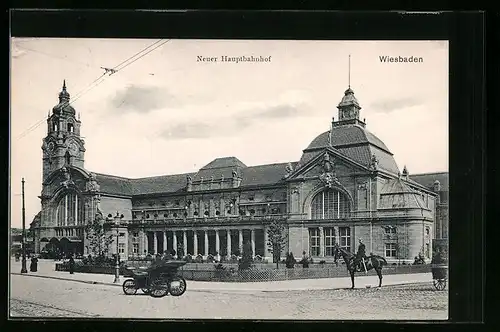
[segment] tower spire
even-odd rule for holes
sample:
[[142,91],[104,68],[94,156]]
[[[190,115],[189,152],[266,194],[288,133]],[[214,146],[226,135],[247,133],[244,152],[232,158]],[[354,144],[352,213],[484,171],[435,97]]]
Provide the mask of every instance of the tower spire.
[[351,56],[349,53],[348,62],[348,88],[350,88],[350,84],[351,70]]
[[67,91],[67,89],[65,79],[63,81],[63,85],[62,90],[59,94],[60,103],[61,102],[69,102],[70,98],[70,94]]

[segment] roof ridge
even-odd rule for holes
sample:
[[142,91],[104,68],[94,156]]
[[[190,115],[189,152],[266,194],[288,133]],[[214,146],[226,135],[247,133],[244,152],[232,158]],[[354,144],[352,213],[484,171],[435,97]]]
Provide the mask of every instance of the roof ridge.
[[169,174],[157,175],[145,177],[137,178],[132,178],[129,180],[141,180],[154,178],[163,177],[175,176],[188,175],[193,175],[198,173],[196,172],[188,172],[184,173]]
[[442,174],[449,174],[449,171],[441,171],[439,172],[433,172],[417,173],[411,174],[408,176],[412,177],[410,176],[425,175]]
[[279,165],[291,163],[297,163],[300,161],[289,161],[287,162],[282,162],[266,164],[261,164],[249,166],[247,166],[247,168],[258,167],[264,166]]
[[121,176],[113,175],[103,173],[99,173],[90,171],[88,171],[96,175],[97,176],[102,175],[100,176],[105,176],[113,178],[121,179],[126,180],[131,180],[133,179]]

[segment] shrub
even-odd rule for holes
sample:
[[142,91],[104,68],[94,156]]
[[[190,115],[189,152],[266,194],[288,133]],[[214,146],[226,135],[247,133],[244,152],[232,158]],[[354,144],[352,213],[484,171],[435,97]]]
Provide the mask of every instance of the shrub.
[[237,256],[233,254],[233,256],[232,254],[229,261],[232,263],[236,263],[238,262],[238,258]]
[[243,249],[243,254],[241,259],[239,260],[238,267],[239,270],[247,270],[251,268],[253,264],[253,254],[251,244],[248,242],[244,244]]

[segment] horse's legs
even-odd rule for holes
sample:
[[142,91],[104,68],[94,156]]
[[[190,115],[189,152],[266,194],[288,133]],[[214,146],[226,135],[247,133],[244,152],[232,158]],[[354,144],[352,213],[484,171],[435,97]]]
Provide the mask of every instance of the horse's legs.
[[382,270],[381,268],[377,268],[376,271],[379,278],[379,286],[377,287],[381,287],[382,285]]
[[354,289],[355,286],[354,281],[354,276],[355,272],[356,271],[352,270],[350,272],[351,277],[352,285],[351,289]]

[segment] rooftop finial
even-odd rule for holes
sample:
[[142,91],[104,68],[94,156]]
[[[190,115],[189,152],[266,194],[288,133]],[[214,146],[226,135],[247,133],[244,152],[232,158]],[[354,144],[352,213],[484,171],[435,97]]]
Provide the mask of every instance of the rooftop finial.
[[67,91],[65,80],[65,78],[63,81],[63,85],[62,90],[59,94],[60,103],[64,101],[69,102],[70,96],[68,92]]
[[350,82],[351,66],[351,56],[349,53],[348,69],[348,88],[350,88]]

